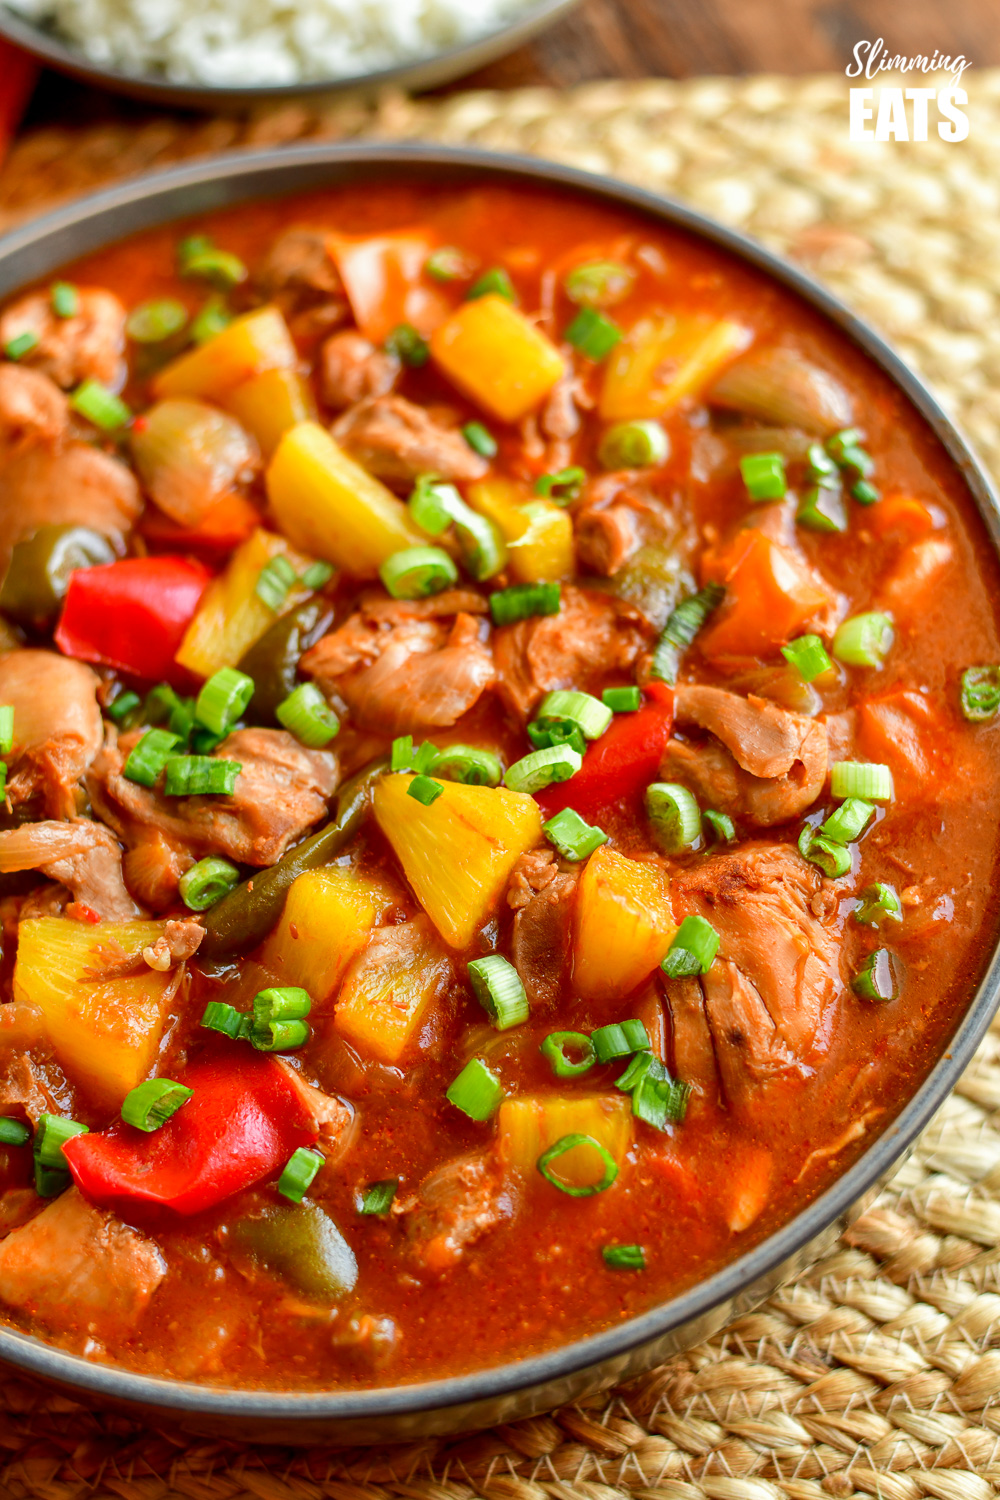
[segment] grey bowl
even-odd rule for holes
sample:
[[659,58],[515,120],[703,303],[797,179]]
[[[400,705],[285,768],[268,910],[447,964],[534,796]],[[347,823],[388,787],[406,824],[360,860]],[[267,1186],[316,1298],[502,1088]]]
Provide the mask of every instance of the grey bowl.
[[388,86],[417,91],[438,87],[485,66],[522,45],[578,4],[580,0],[540,0],[521,18],[471,42],[376,72],[279,86],[228,87],[178,83],[150,74],[137,74],[97,64],[47,30],[15,14],[0,0],[0,34],[53,68],[94,85],[157,105],[220,112],[237,112],[266,102],[315,101],[350,91],[369,96]]
[[[384,1389],[300,1393],[233,1390],[155,1378],[88,1362],[9,1328],[0,1328],[0,1361],[56,1384],[75,1395],[160,1424],[167,1422],[192,1432],[258,1442],[374,1444],[480,1428],[529,1416],[637,1375],[716,1332],[823,1253],[867,1204],[956,1084],[988,1027],[1000,1000],[1000,953],[995,945],[983,978],[938,1063],[884,1132],[832,1187],[771,1236],[711,1278],[628,1322],[541,1355],[454,1378]],[[309,147],[217,158],[136,180],[81,200],[0,239],[0,297],[122,237],[169,221],[253,200],[348,183],[418,175],[436,182],[503,182],[566,189],[697,235],[761,270],[822,314],[883,370],[935,433],[969,485],[992,547],[1000,553],[1000,503],[991,482],[936,399],[877,334],[807,276],[752,241],[688,208],[631,186],[535,160],[439,147],[350,145]]]

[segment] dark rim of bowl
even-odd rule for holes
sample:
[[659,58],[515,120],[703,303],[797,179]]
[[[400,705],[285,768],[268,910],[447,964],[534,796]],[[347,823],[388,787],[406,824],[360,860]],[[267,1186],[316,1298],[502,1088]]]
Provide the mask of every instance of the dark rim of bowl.
[[471,71],[520,46],[577,4],[580,0],[536,0],[528,13],[471,40],[438,52],[427,53],[373,72],[280,85],[213,85],[171,80],[152,73],[132,72],[102,65],[40,25],[26,19],[0,1],[0,34],[55,68],[127,93],[138,90],[145,99],[223,109],[236,103],[300,99],[319,94],[378,89],[412,82],[415,87],[435,87]]
[[[766,273],[824,315],[885,372],[934,431],[966,481],[995,548],[1000,554],[1000,500],[986,473],[934,396],[879,335],[809,276],[743,234],[713,222],[692,208],[633,186],[541,160],[459,148],[356,144],[294,148],[217,157],[144,177],[84,198],[0,239],[0,297],[73,258],[147,228],[216,208],[330,186],[364,175],[381,178],[423,170],[434,181],[496,180],[569,190],[697,235]],[[93,1394],[206,1416],[358,1420],[446,1410],[567,1378],[606,1361],[617,1360],[735,1297],[789,1259],[843,1215],[888,1171],[951,1091],[985,1033],[1000,1000],[1000,946],[994,943],[988,966],[948,1046],[919,1088],[876,1141],[830,1188],[769,1237],[705,1281],[627,1322],[557,1349],[458,1376],[385,1388],[338,1391],[245,1391],[192,1384],[94,1364],[10,1328],[0,1328],[0,1360]]]

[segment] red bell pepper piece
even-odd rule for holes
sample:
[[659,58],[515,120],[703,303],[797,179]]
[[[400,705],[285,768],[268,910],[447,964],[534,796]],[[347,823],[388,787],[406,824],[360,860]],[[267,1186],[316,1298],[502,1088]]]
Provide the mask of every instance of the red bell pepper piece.
[[64,654],[86,661],[104,664],[138,677],[185,686],[190,678],[173,660],[211,576],[205,565],[180,556],[132,558],[72,572],[60,623],[55,634],[55,642]]
[[257,1054],[244,1044],[234,1044],[187,1067],[178,1080],[193,1090],[193,1096],[156,1132],[147,1134],[118,1120],[104,1131],[74,1137],[64,1152],[75,1183],[89,1200],[107,1206],[165,1208],[186,1215],[202,1212],[280,1171],[297,1149],[315,1143],[318,1125],[285,1072],[273,1058]]
[[547,818],[566,807],[571,807],[586,818],[623,799],[639,794],[656,778],[663,753],[670,736],[673,722],[673,692],[665,683],[653,682],[645,688],[646,700],[637,712],[617,715],[605,733],[587,748],[580,771],[566,781],[550,785],[537,794],[536,800]]

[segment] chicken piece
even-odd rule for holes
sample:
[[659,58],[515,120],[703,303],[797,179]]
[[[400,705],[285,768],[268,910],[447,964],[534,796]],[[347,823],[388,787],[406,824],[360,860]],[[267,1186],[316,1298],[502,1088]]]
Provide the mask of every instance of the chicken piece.
[[87,1334],[105,1341],[128,1339],[167,1271],[160,1250],[153,1241],[108,1213],[92,1207],[75,1188],[69,1189],[25,1225],[12,1231],[0,1244],[0,1297],[7,1306],[37,1320],[53,1333]]
[[61,1113],[61,1105],[66,1097],[65,1080],[56,1064],[48,1058],[43,1062],[26,1052],[12,1056],[0,1078],[0,1116],[25,1116],[36,1126],[42,1114]]
[[278,1056],[276,1061],[292,1085],[299,1098],[312,1118],[325,1162],[337,1161],[345,1155],[357,1133],[357,1116],[353,1104],[331,1095],[308,1083],[289,1059]]
[[257,270],[256,281],[267,297],[287,292],[309,292],[335,295],[342,293],[342,283],[330,251],[329,238],[325,230],[297,225],[285,231],[274,241]]
[[525,720],[546,692],[566,688],[585,689],[595,678],[631,667],[652,636],[640,613],[624,602],[604,594],[564,585],[558,614],[527,619],[496,631],[493,643],[499,690],[507,705]]
[[672,880],[672,894],[677,918],[696,913],[709,922],[721,938],[717,958],[707,975],[668,983],[677,1074],[704,1093],[718,1087],[731,1109],[753,1110],[778,1080],[803,1080],[829,1048],[833,1003],[842,984],[837,910],[816,899],[823,888],[819,872],[789,845],[757,843],[711,857]]
[[369,398],[384,396],[393,391],[401,373],[402,365],[398,356],[376,346],[356,330],[344,330],[327,339],[321,348],[320,359],[321,392],[325,403],[337,411]]
[[40,795],[49,817],[66,818],[77,812],[76,787],[102,746],[103,728],[97,696],[100,680],[89,666],[49,651],[22,648],[0,659],[0,702],[14,708],[13,748],[8,760],[7,795],[14,805]]
[[415,1195],[393,1205],[393,1213],[405,1216],[407,1235],[427,1270],[438,1273],[449,1271],[461,1260],[463,1253],[510,1214],[513,1206],[494,1161],[488,1156],[473,1155],[453,1160],[424,1177]]
[[464,590],[452,590],[422,601],[362,600],[359,611],[336,630],[321,639],[301,659],[300,670],[315,678],[325,693],[339,695],[347,705],[356,727],[391,735],[428,727],[450,726],[471,708],[496,677],[490,646],[480,638],[480,621],[464,607],[471,601],[479,613],[486,607],[480,597]]
[[48,291],[30,292],[9,305],[0,318],[0,347],[4,348],[27,332],[35,336],[36,342],[20,359],[19,363],[42,372],[66,390],[72,388],[89,377],[105,384],[116,384],[121,373],[125,342],[126,310],[119,298],[105,288],[77,288],[78,309],[72,317],[59,317],[55,311]]
[[104,943],[98,951],[97,959],[84,972],[84,977],[90,982],[100,983],[141,973],[147,968],[163,973],[185,962],[196,953],[205,935],[205,929],[197,919],[189,918],[168,920],[161,935],[152,945],[129,953],[115,940]]
[[668,504],[650,491],[640,475],[632,471],[615,471],[593,481],[586,490],[583,502],[574,513],[574,528],[578,555],[582,564],[603,576],[613,576],[644,546],[668,541],[676,537],[678,530],[677,520]]
[[42,373],[10,362],[2,362],[0,366],[0,451],[8,456],[33,443],[54,444],[65,434],[69,423],[69,409],[67,399],[55,384]]
[[107,921],[125,921],[140,915],[141,911],[126,890],[122,873],[122,850],[112,832],[102,824],[83,818],[75,818],[67,822],[43,821],[0,832],[0,873],[34,869],[68,888],[75,902]]
[[39,1197],[33,1186],[8,1189],[0,1195],[0,1238],[6,1237],[11,1231],[24,1225],[42,1211],[45,1201]]
[[[221,758],[238,761],[242,766],[232,797],[213,796],[169,797],[125,779],[121,771],[138,733],[107,741],[95,761],[87,781],[94,808],[133,852],[152,840],[161,877],[165,875],[163,843],[188,858],[218,853],[238,862],[261,867],[273,864],[287,848],[327,813],[327,802],[339,784],[338,759],[330,752],[305,749],[285,730],[247,729],[234,732],[213,752]],[[131,870],[130,860],[126,857],[126,874]]]
[[560,872],[552,850],[535,850],[522,855],[515,866],[507,894],[508,905],[515,910],[511,953],[512,961],[524,986],[532,1010],[557,1002],[569,973],[571,958],[573,905],[580,871]]
[[485,476],[489,466],[488,461],[475,452],[458,430],[444,426],[425,409],[397,395],[367,397],[345,411],[332,428],[332,435],[366,470],[389,483],[405,489],[422,473],[432,473],[447,481],[470,481]]
[[659,770],[663,779],[688,785],[702,803],[763,828],[797,817],[818,797],[827,773],[827,737],[823,725],[811,718],[782,709],[769,700],[751,695],[746,698],[719,688],[687,683],[678,687],[675,696],[675,725],[693,725],[708,732],[710,739],[696,744],[670,739]]

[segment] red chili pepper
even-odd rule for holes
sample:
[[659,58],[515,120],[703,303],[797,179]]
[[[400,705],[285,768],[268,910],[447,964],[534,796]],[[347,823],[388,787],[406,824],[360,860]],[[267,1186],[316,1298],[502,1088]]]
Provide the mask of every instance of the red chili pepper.
[[317,1124],[277,1061],[236,1043],[187,1067],[178,1080],[193,1090],[193,1096],[156,1132],[147,1134],[118,1120],[104,1131],[74,1137],[65,1153],[74,1181],[89,1200],[108,1206],[168,1208],[185,1215],[198,1213],[279,1172],[297,1149],[315,1143]]
[[593,816],[603,808],[641,792],[656,777],[661,759],[672,729],[673,717],[673,692],[665,683],[653,682],[645,689],[646,700],[640,710],[615,717],[606,733],[588,747],[580,770],[566,782],[552,784],[537,794],[536,800],[547,818],[566,807],[572,807],[584,817]]
[[178,555],[127,559],[104,565],[79,569],[72,573],[60,623],[55,634],[56,645],[68,656],[108,665],[138,677],[186,686],[190,678],[173,660],[211,576],[203,565]]

